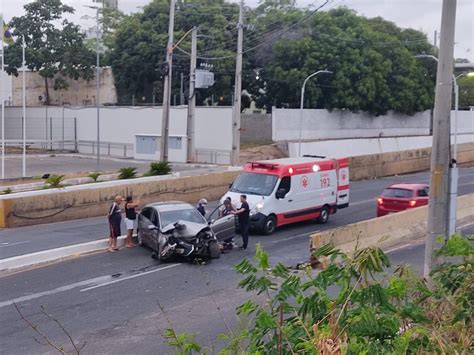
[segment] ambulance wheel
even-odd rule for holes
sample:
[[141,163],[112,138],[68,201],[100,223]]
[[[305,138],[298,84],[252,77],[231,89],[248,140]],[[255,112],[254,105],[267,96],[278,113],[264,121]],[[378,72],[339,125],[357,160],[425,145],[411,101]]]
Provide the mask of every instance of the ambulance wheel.
[[329,220],[330,210],[328,206],[324,206],[320,213],[320,215],[317,219],[317,222],[321,224],[325,224]]
[[268,216],[266,219],[262,229],[263,234],[265,235],[269,235],[273,234],[276,229],[276,218],[273,216]]

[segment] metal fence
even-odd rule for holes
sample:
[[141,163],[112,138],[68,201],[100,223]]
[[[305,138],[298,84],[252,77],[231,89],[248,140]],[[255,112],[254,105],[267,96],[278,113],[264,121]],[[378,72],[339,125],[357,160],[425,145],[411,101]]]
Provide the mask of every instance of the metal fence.
[[218,164],[230,164],[231,158],[231,151],[219,150],[201,149],[197,148],[196,151],[196,161],[201,163]]

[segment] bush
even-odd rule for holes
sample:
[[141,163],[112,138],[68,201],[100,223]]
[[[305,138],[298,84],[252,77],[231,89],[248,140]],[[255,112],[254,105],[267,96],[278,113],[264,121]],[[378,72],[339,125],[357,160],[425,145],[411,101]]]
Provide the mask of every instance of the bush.
[[94,182],[97,182],[98,177],[99,179],[100,173],[96,172],[95,173],[91,173],[88,175],[86,176],[90,177],[93,181],[94,179]]
[[10,194],[14,191],[10,188],[6,188],[6,189],[2,191],[2,194]]
[[[271,267],[267,253],[257,244],[255,263],[245,259],[234,268],[243,278],[238,287],[265,297],[261,303],[250,299],[237,308],[237,314],[249,319],[248,328],[236,334],[221,336],[228,344],[221,353],[279,354],[294,353],[317,354],[346,354],[472,353],[473,336],[472,332],[474,305],[474,249],[470,240],[455,235],[438,251],[447,261],[432,271],[432,286],[405,266],[397,266],[390,277],[385,275],[390,264],[388,257],[377,246],[354,251],[353,255],[346,254],[327,244],[314,252],[316,257],[328,257],[332,262],[327,268],[316,274],[309,267],[297,274],[281,263]],[[181,351],[187,347],[198,347],[193,337],[167,332],[168,344]]]
[[64,179],[64,175],[58,175],[52,174],[54,175],[50,175],[46,180],[46,183],[52,188],[57,188],[62,187],[62,182]]
[[160,162],[154,162],[150,164],[150,169],[146,175],[147,176],[152,176],[165,175],[171,173],[172,169],[168,161],[162,161]]
[[119,179],[131,179],[136,178],[137,172],[137,168],[133,167],[123,167],[118,171],[119,173]]

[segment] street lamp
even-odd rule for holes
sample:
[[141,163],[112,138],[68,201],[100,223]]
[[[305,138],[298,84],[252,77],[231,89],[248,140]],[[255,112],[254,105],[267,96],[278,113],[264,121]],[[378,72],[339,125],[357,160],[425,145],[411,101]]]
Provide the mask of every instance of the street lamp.
[[298,156],[301,157],[301,152],[302,132],[303,111],[304,100],[305,88],[307,81],[313,77],[317,76],[319,74],[324,73],[331,74],[334,72],[327,70],[319,70],[309,75],[304,81],[301,90],[300,114],[299,131],[299,139]]
[[[474,72],[470,73],[463,73],[457,76],[456,77],[453,73],[452,78],[454,86],[455,102],[454,132],[453,159],[451,159],[448,190],[449,198],[449,207],[448,226],[450,236],[456,232],[457,197],[458,179],[457,156],[458,120],[459,98],[459,88],[456,80],[463,76],[474,76]],[[420,55],[415,55],[415,58],[428,58],[434,60],[438,63],[438,58],[433,55],[422,54]]]
[[100,106],[99,99],[100,77],[100,56],[99,54],[100,50],[99,39],[100,35],[99,22],[99,15],[101,8],[97,6],[84,5],[84,7],[90,8],[96,10],[96,69],[96,98],[97,120],[97,171],[100,171]]

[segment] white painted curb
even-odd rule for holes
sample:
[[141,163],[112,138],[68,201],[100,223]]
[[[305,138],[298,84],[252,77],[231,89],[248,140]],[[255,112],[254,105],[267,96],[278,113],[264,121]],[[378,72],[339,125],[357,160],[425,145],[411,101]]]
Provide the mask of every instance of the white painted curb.
[[[62,260],[88,253],[104,250],[108,247],[108,239],[102,239],[100,240],[94,241],[73,245],[47,250],[21,255],[0,260],[0,273],[2,273],[46,263],[59,261]],[[118,239],[117,245],[121,246],[125,243],[126,236],[120,236]]]

